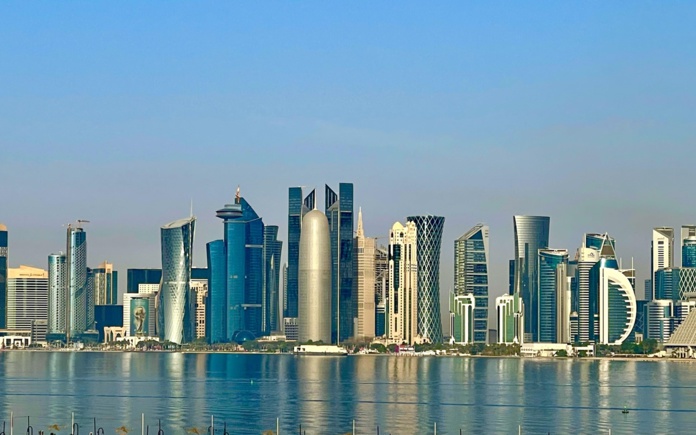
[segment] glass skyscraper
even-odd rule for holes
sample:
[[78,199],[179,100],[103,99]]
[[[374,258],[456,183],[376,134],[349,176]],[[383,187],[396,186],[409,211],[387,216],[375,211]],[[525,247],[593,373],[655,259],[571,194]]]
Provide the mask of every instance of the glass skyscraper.
[[537,329],[539,333],[538,342],[559,343],[564,335],[563,331],[559,331],[559,317],[570,314],[563,303],[566,299],[568,250],[540,249],[539,253],[538,312]]
[[5,329],[7,326],[7,290],[8,268],[8,233],[6,225],[0,224],[0,329]]
[[224,240],[216,240],[206,245],[207,261],[209,273],[209,277],[208,294],[206,304],[206,335],[208,342],[213,343],[223,342],[227,340],[226,329],[227,322],[226,317],[228,310],[226,300],[226,266],[225,245]]
[[195,217],[189,217],[172,222],[163,226],[161,230],[162,278],[158,299],[158,331],[160,339],[179,344],[195,340],[195,301],[190,286],[195,225]]
[[340,183],[338,195],[326,184],[325,189],[325,213],[329,222],[331,242],[332,272],[332,342],[340,342],[353,336],[353,321],[354,317],[353,306],[354,297],[353,276],[353,237],[354,225],[353,212],[354,206],[353,183]]
[[417,332],[423,339],[433,343],[441,342],[443,338],[440,304],[440,285],[439,285],[441,242],[445,218],[440,216],[424,215],[426,216],[409,216],[406,221],[415,223],[417,232],[418,291],[418,311]]
[[88,281],[87,258],[87,246],[86,233],[78,221],[77,225],[68,224],[67,233],[66,270],[67,276],[67,286],[69,297],[67,306],[68,314],[68,342],[70,337],[82,334],[87,330],[93,328],[93,315],[90,319],[90,312],[93,313],[93,305],[90,310],[90,302],[94,299],[89,295],[90,289]]
[[94,290],[94,305],[114,305],[118,304],[118,272],[113,269],[113,264],[104,262],[97,268],[92,269]]
[[64,339],[67,331],[67,304],[68,298],[66,282],[66,257],[63,253],[49,254],[48,261],[48,290],[49,294],[48,313],[48,334],[54,335],[55,339]]
[[471,294],[475,299],[472,321],[473,327],[472,331],[473,343],[486,343],[488,331],[488,289],[489,227],[479,223],[454,242],[455,253],[454,258],[455,277],[454,286],[454,296],[462,296]]
[[263,250],[264,264],[262,306],[262,318],[263,332],[268,333],[275,331],[280,331],[282,327],[279,295],[282,246],[282,241],[278,241],[278,226],[272,225],[264,226],[264,237]]
[[524,328],[526,336],[524,342],[531,341],[535,342],[539,340],[538,321],[539,312],[538,293],[538,250],[549,248],[549,236],[550,218],[543,216],[513,216],[515,244],[515,292],[521,296],[525,311],[524,319],[525,323]]
[[140,284],[154,285],[158,285],[161,283],[162,275],[162,269],[127,269],[127,293],[140,293]]
[[284,295],[285,303],[283,317],[293,318],[297,318],[298,314],[298,282],[299,250],[302,222],[302,218],[306,213],[315,208],[316,200],[315,190],[312,190],[303,200],[303,192],[302,187],[289,187],[288,215],[288,249],[287,272],[286,278],[287,284],[286,291]]

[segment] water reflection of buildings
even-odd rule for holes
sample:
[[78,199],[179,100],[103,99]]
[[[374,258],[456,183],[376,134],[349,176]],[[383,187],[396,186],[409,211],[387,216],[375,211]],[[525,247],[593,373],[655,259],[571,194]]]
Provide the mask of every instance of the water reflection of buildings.
[[353,416],[353,402],[358,399],[351,390],[352,382],[350,370],[345,372],[346,378],[342,379],[341,366],[348,362],[344,357],[319,357],[308,356],[297,358],[297,379],[298,421],[308,433],[324,433],[328,426],[336,433],[344,433],[349,430]]

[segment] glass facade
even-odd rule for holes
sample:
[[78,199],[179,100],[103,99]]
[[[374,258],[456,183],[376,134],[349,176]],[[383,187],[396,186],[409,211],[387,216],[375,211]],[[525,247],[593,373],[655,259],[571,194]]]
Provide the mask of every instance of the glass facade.
[[48,290],[49,294],[48,315],[48,334],[66,334],[67,324],[67,303],[68,299],[67,295],[66,278],[66,256],[61,253],[48,255]]
[[600,278],[599,301],[599,343],[603,344],[620,345],[628,338],[635,325],[637,317],[637,305],[634,292],[629,280],[623,273],[610,265],[601,269]]
[[107,304],[109,305],[96,305],[94,310],[95,312],[95,316],[96,328],[99,334],[99,341],[104,343],[104,327],[123,327],[124,313],[124,305]]
[[566,290],[568,254],[567,250],[560,250],[542,249],[539,250],[538,311],[539,314],[537,327],[540,342],[559,343],[562,335],[558,329],[559,316],[564,312],[559,310],[559,302],[562,300]]
[[191,217],[169,223],[161,228],[162,279],[161,286],[158,296],[159,305],[158,314],[158,330],[160,339],[179,344],[189,342],[195,339],[195,299],[192,294],[190,286],[192,263],[192,251],[195,227],[195,218]]
[[4,329],[7,328],[7,293],[8,259],[8,233],[7,229],[4,225],[0,224],[0,329]]
[[426,216],[408,216],[407,221],[415,223],[417,231],[417,252],[418,274],[418,312],[417,331],[422,338],[433,343],[441,342],[443,337],[440,304],[440,259],[442,236],[445,218],[440,216],[424,215]]
[[287,290],[284,296],[286,301],[284,309],[284,317],[296,318],[298,314],[298,278],[299,256],[299,247],[302,223],[302,219],[304,215],[315,207],[316,197],[314,189],[303,199],[303,192],[301,187],[291,187],[289,190],[288,213],[288,249],[287,272]]
[[113,265],[108,263],[102,263],[98,268],[92,269],[94,290],[94,305],[114,305],[118,304],[118,272],[113,270]]
[[278,226],[269,225],[264,227],[264,242],[263,246],[264,266],[262,304],[263,307],[262,318],[263,329],[264,333],[268,333],[281,330],[281,317],[279,295],[282,246],[282,242],[278,240]]
[[338,195],[326,184],[325,189],[325,213],[328,219],[331,239],[332,275],[332,343],[340,342],[353,336],[353,320],[354,316],[353,309],[354,292],[353,283],[353,239],[354,223],[353,212],[354,206],[353,183],[340,183]]
[[68,314],[69,332],[71,336],[82,334],[93,326],[90,317],[90,312],[93,312],[93,304],[90,308],[90,301],[94,299],[89,293],[91,289],[88,282],[87,253],[87,248],[86,233],[82,227],[69,225],[67,231],[67,249],[66,260],[67,284],[69,296],[68,307]]
[[161,283],[162,273],[162,269],[127,269],[127,293],[139,293],[139,288],[140,284],[155,284],[159,285]]
[[454,290],[454,296],[474,295],[475,300],[472,318],[472,341],[476,343],[486,343],[488,332],[488,292],[489,226],[480,224],[475,226],[454,242],[455,253],[454,258],[455,275]]
[[526,336],[525,341],[538,341],[539,336],[538,325],[539,310],[538,295],[538,249],[547,249],[549,244],[549,238],[550,218],[543,216],[514,216],[513,221],[515,241],[515,290],[521,297],[526,311],[524,318],[525,323],[524,327]]
[[225,244],[223,240],[217,240],[206,244],[207,261],[209,274],[208,296],[206,303],[206,338],[209,343],[219,343],[227,340],[226,332],[226,326],[227,322],[226,317],[227,312],[226,295],[226,289]]

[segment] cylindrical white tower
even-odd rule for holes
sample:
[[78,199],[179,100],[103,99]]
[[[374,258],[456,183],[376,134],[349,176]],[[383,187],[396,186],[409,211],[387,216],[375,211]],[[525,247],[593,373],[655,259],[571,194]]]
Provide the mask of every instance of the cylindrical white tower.
[[320,211],[315,209],[306,214],[302,220],[299,254],[298,280],[299,288],[299,309],[298,314],[299,342],[315,341],[322,341],[327,344],[331,342],[331,259],[329,226],[326,216]]

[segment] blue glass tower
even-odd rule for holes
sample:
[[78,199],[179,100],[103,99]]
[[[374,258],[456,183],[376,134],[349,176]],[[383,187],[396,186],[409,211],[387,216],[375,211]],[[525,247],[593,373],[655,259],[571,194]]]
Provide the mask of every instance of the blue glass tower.
[[263,307],[263,332],[268,333],[281,330],[281,318],[279,296],[280,273],[281,265],[282,242],[278,240],[278,226],[269,225],[264,227],[264,240],[263,249],[264,263],[263,286],[263,299],[262,303]]
[[139,284],[160,284],[162,276],[162,269],[127,269],[127,293],[139,293]]
[[288,261],[287,259],[286,291],[284,297],[286,301],[286,305],[283,315],[290,318],[297,318],[298,314],[299,276],[299,250],[302,222],[302,217],[315,207],[316,194],[313,189],[303,200],[303,192],[302,187],[289,187],[288,215]]
[[423,338],[433,343],[441,342],[443,337],[442,330],[442,323],[440,315],[440,290],[439,283],[440,259],[442,235],[445,218],[440,216],[424,215],[426,216],[409,216],[406,221],[415,223],[417,231],[418,297],[417,306],[417,333]]
[[548,248],[549,242],[549,236],[550,218],[543,216],[513,216],[515,243],[515,290],[522,298],[525,311],[524,316],[525,342],[538,341],[538,320],[539,314],[538,293],[538,250]]
[[0,329],[6,329],[7,325],[7,287],[8,265],[8,233],[6,225],[0,224]]
[[338,195],[326,184],[325,189],[325,213],[328,219],[331,239],[332,274],[332,342],[338,343],[353,336],[353,302],[355,298],[353,294],[353,233],[354,225],[353,212],[354,206],[353,183],[340,183]]
[[489,226],[480,224],[471,229],[454,242],[455,248],[454,263],[455,271],[454,296],[463,296],[472,293],[476,301],[473,310],[473,343],[486,343],[488,331],[488,276]]
[[162,279],[158,296],[159,303],[158,314],[158,331],[160,339],[179,344],[195,340],[195,299],[190,288],[195,224],[195,218],[191,217],[169,223],[161,228]]
[[90,300],[88,280],[87,259],[87,248],[86,233],[78,221],[78,225],[68,225],[67,232],[67,251],[66,255],[67,287],[69,298],[67,305],[68,315],[68,341],[70,341],[70,336],[74,336],[82,334],[90,327],[90,308],[93,314],[93,306],[90,307]]
[[206,244],[207,261],[209,274],[208,293],[206,304],[206,337],[209,343],[219,343],[227,340],[226,331],[227,320],[226,285],[226,267],[225,244],[223,240],[217,240]]
[[541,249],[539,253],[538,310],[539,315],[537,328],[539,332],[539,342],[559,343],[561,339],[558,329],[558,317],[564,312],[559,309],[559,300],[562,300],[564,293],[566,289],[568,256],[568,252],[564,250]]

